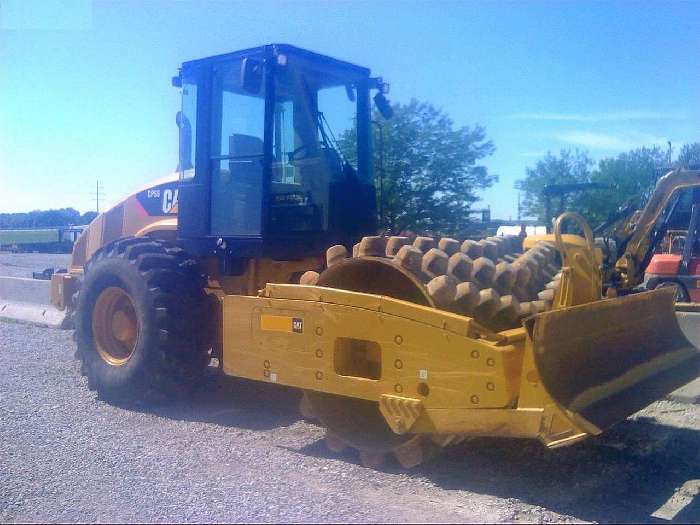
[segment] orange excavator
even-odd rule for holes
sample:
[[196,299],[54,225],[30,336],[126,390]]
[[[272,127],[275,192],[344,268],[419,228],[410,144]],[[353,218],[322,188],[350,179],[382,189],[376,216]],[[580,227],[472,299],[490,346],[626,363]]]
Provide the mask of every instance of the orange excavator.
[[600,228],[598,241],[604,252],[604,280],[608,295],[623,295],[633,291],[650,290],[662,287],[675,288],[678,302],[700,302],[700,249],[699,243],[700,211],[700,170],[676,169],[660,178],[646,206],[641,210],[628,210],[625,216],[607,228]]

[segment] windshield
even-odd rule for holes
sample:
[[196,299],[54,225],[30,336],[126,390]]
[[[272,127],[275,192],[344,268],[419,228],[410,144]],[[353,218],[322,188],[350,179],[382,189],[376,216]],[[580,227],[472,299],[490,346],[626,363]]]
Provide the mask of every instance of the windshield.
[[271,193],[271,229],[278,231],[327,230],[330,192],[332,185],[356,176],[356,159],[343,156],[341,143],[356,145],[356,126],[357,106],[356,79],[345,70],[319,69],[316,63],[313,68],[297,57],[285,57],[286,63],[276,66],[274,114],[273,153]]

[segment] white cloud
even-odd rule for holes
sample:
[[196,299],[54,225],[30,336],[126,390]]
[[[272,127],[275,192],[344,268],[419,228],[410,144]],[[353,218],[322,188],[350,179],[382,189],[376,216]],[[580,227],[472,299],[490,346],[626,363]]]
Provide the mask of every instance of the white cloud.
[[512,114],[507,118],[519,120],[536,120],[549,121],[572,122],[600,122],[623,121],[650,120],[682,120],[687,118],[685,114],[670,112],[638,111],[618,111],[616,112],[609,112],[582,114],[574,113],[560,113],[540,112],[520,113]]
[[602,133],[583,131],[570,131],[558,135],[556,138],[564,143],[600,150],[627,150],[645,146],[665,146],[667,142],[667,138],[643,133],[630,133],[619,135],[613,135]]

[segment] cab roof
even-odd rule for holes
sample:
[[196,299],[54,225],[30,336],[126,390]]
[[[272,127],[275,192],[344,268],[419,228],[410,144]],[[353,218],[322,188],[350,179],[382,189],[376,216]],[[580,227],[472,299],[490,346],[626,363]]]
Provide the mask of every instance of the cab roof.
[[272,43],[261,46],[203,58],[184,62],[181,67],[189,67],[211,63],[246,57],[262,57],[269,53],[275,56],[281,54],[285,54],[296,55],[328,67],[336,67],[351,70],[357,74],[365,76],[370,76],[370,69],[363,67],[304,49],[287,44],[277,43]]

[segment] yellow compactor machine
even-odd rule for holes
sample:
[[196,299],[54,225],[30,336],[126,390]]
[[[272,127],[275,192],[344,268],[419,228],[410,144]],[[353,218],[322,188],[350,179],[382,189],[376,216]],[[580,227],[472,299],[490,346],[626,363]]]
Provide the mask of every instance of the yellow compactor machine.
[[[179,394],[196,384],[214,357],[224,374],[303,389],[302,411],[325,426],[330,449],[355,448],[363,464],[376,466],[392,455],[405,467],[418,464],[441,448],[470,436],[538,438],[548,447],[564,446],[596,434],[699,375],[700,356],[681,334],[673,312],[673,290],[666,289],[602,300],[601,251],[595,248],[589,227],[574,213],[559,217],[553,236],[534,238],[494,237],[480,241],[376,236],[370,133],[371,93],[379,110],[388,116],[387,85],[364,68],[286,45],[276,44],[185,63],[172,83],[182,89],[183,103],[176,119],[181,131],[178,172],[139,191],[96,218],[75,245],[70,269],[52,276],[52,302],[70,311],[75,326],[78,358],[89,383],[106,400]],[[561,234],[564,221],[576,221],[586,237]],[[344,149],[334,138],[343,130]]]

